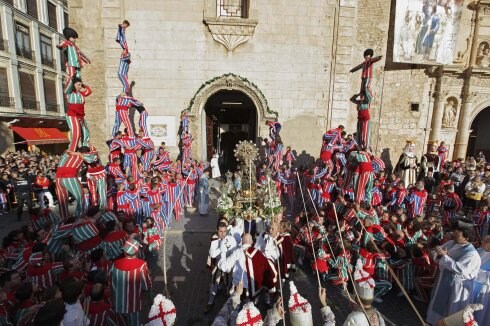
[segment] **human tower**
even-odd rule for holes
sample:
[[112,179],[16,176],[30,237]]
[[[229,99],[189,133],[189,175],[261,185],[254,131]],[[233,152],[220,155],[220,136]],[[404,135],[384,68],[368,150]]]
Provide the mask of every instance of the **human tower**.
[[[151,217],[160,233],[170,225],[170,219],[173,214],[178,221],[182,217],[184,207],[193,205],[196,182],[206,167],[206,163],[199,163],[192,160],[191,146],[193,138],[186,112],[182,114],[179,132],[181,136],[181,152],[178,161],[172,162],[163,142],[156,151],[148,129],[148,113],[143,103],[132,95],[132,88],[129,82],[128,75],[131,62],[131,55],[126,37],[126,29],[131,25],[127,20],[118,25],[116,40],[122,50],[119,61],[118,77],[122,85],[122,91],[115,97],[115,120],[112,130],[111,139],[107,141],[109,148],[109,162],[106,167],[102,164],[96,148],[90,142],[90,134],[85,117],[85,103],[92,90],[82,79],[82,67],[91,62],[75,44],[79,34],[68,26],[63,32],[65,39],[58,47],[64,54],[67,59],[66,63],[67,81],[65,87],[65,95],[68,103],[67,122],[70,129],[70,144],[60,161],[57,171],[56,191],[59,199],[60,213],[62,220],[69,218],[68,199],[70,194],[76,201],[76,217],[81,216],[90,206],[97,206],[102,210],[122,212],[130,219],[134,219],[138,225],[143,225],[143,217]],[[88,191],[84,190],[78,178],[79,170],[83,164],[86,168]],[[138,128],[137,133],[129,116],[132,107],[139,113]],[[119,130],[124,124],[124,131]]]

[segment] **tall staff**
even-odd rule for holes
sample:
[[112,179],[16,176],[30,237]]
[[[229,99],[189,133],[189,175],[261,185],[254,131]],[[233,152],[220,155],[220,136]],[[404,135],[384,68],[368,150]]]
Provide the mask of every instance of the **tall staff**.
[[[267,181],[269,196],[270,214],[270,218],[271,222],[275,223],[275,219],[273,215],[272,202],[272,195],[270,183],[271,181],[269,175],[267,175]],[[281,275],[280,260],[280,254],[277,261],[278,275],[278,282],[279,280],[280,289],[281,299],[283,299],[282,278]],[[285,322],[284,309],[283,310],[282,320],[283,326],[286,326]],[[277,242],[276,242],[274,238],[274,242],[278,251],[280,252]]]

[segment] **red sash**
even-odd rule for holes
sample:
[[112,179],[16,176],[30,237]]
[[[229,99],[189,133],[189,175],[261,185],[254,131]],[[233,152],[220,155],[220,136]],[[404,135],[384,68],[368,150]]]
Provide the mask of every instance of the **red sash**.
[[82,119],[85,115],[84,108],[84,104],[80,104],[70,103],[68,106],[67,114],[65,115],[69,116],[82,117]]
[[58,167],[56,171],[56,178],[73,178],[77,177],[78,168],[70,167]]
[[77,246],[80,251],[88,251],[99,245],[102,241],[102,240],[99,235],[97,235],[87,240],[80,242]]
[[360,110],[356,111],[358,112],[357,118],[360,120],[370,120],[370,118],[369,109],[363,109],[365,110]]
[[127,106],[123,106],[117,105],[116,107],[116,111],[126,110],[127,112],[128,108]]
[[91,167],[90,166],[87,168],[87,172],[90,173],[94,173],[101,172],[105,170],[103,166],[99,166]]
[[359,165],[359,173],[373,172],[373,170],[372,166],[370,162],[360,162]]

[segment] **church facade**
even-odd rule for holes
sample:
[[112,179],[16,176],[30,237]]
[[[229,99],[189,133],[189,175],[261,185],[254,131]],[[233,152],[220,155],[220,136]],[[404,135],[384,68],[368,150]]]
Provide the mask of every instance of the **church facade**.
[[[490,106],[490,77],[485,55],[485,43],[490,37],[490,2],[482,1],[479,7],[472,6],[470,1],[460,1],[459,29],[454,42],[454,60],[442,65],[429,60],[441,53],[442,40],[435,39],[427,52],[427,60],[419,63],[415,54],[411,63],[394,61],[400,39],[395,25],[396,11],[407,1],[371,0],[286,1],[230,0],[194,0],[172,1],[146,0],[103,0],[97,1],[82,0],[69,2],[70,26],[76,29],[80,37],[77,44],[93,61],[83,69],[84,82],[94,90],[85,107],[93,143],[102,152],[107,149],[105,141],[110,138],[114,119],[115,97],[123,91],[117,75],[120,47],[115,41],[117,26],[126,18],[131,24],[126,33],[132,60],[129,71],[132,95],[144,103],[149,115],[149,124],[154,141],[164,141],[175,155],[179,140],[177,134],[181,112],[187,110],[194,141],[192,149],[194,157],[209,160],[214,150],[227,151],[240,139],[260,140],[268,134],[267,120],[277,118],[282,124],[281,136],[285,146],[291,146],[298,156],[308,159],[319,156],[322,132],[342,124],[350,134],[356,130],[356,109],[349,99],[359,91],[361,77],[359,72],[349,73],[350,69],[363,61],[363,51],[369,47],[384,58],[374,65],[371,87],[374,97],[371,106],[371,146],[375,153],[394,165],[407,140],[416,140],[417,155],[424,153],[429,140],[446,141],[452,158],[464,157],[478,150],[490,150],[483,125],[490,120],[490,114],[485,109]],[[446,9],[438,14],[450,16],[452,9],[433,0],[435,6]],[[417,38],[414,30],[411,37]]]

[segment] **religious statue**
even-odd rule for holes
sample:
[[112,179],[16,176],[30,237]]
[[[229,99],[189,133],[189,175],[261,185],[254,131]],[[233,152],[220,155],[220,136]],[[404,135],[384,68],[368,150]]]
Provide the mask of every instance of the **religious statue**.
[[236,146],[234,152],[237,159],[241,164],[241,176],[242,178],[240,184],[241,189],[240,193],[242,197],[247,197],[251,198],[255,196],[257,185],[255,174],[256,168],[254,163],[258,156],[258,150],[254,143],[250,141],[240,141]]
[[395,168],[395,173],[399,176],[401,181],[404,181],[406,188],[410,185],[414,185],[417,180],[417,169],[418,159],[415,153],[415,142],[411,140],[408,140],[404,149],[404,151],[400,157],[398,162]]
[[430,170],[433,174],[437,179],[437,175],[439,172],[440,162],[440,158],[437,151],[438,144],[437,140],[433,141],[429,141],[428,146],[428,151],[421,158],[420,162],[420,166],[418,180],[423,180],[427,175]]
[[445,127],[454,127],[455,125],[456,115],[456,111],[455,104],[453,100],[448,100],[448,101],[444,108],[444,112],[443,116],[442,125]]

